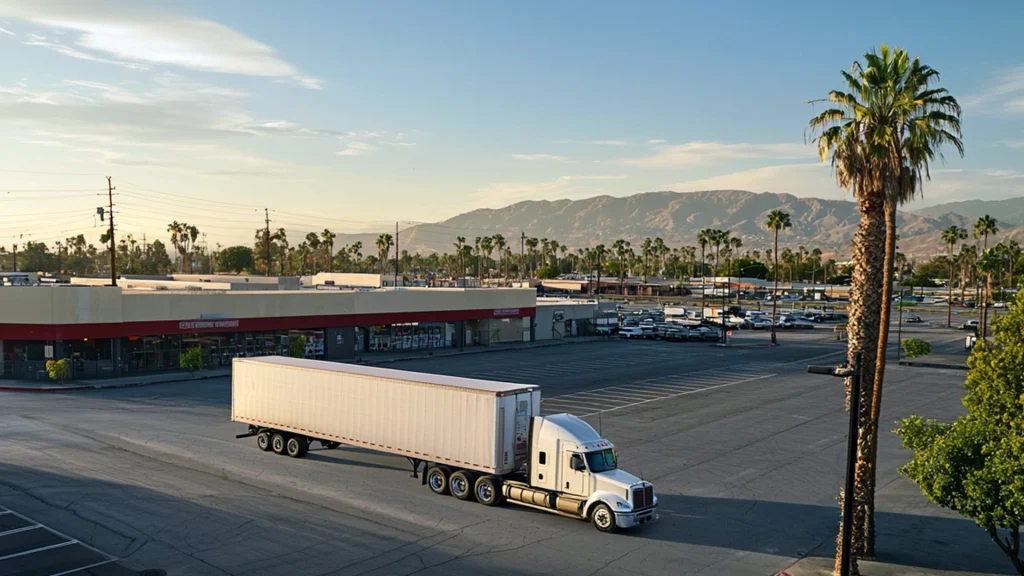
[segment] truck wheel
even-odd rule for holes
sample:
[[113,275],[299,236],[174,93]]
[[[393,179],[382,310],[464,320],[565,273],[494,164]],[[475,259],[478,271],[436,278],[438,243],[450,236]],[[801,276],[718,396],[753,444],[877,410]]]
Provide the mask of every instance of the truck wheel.
[[267,431],[263,431],[257,434],[256,439],[258,448],[263,451],[269,451],[271,448],[271,434]]
[[473,498],[476,478],[472,472],[461,470],[452,474],[449,480],[449,486],[451,494],[459,500],[468,500]]
[[277,454],[281,455],[285,454],[287,440],[283,434],[278,432],[279,433],[273,433],[271,437],[271,449]]
[[297,436],[292,436],[287,439],[285,450],[288,456],[295,458],[301,458],[307,453],[308,443],[305,437]]
[[615,532],[617,527],[615,517],[610,508],[605,503],[598,503],[591,512],[591,521],[597,530],[607,533]]
[[449,482],[451,474],[450,470],[444,466],[432,466],[427,471],[427,483],[431,490],[436,494],[443,495],[448,493],[449,487]]
[[492,475],[480,477],[475,483],[474,492],[476,500],[480,503],[489,506],[496,506],[501,504],[505,501],[501,491],[501,479]]

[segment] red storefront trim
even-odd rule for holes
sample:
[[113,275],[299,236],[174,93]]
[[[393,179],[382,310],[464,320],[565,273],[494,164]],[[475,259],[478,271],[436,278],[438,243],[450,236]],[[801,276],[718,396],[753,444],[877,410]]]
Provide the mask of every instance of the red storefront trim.
[[535,308],[399,312],[395,313],[257,318],[204,319],[82,324],[0,324],[0,340],[35,340],[39,341],[68,340],[87,338],[106,338],[201,333],[249,332],[254,331],[315,329],[356,326],[366,326],[420,322],[450,322],[499,318],[521,318],[535,315]]

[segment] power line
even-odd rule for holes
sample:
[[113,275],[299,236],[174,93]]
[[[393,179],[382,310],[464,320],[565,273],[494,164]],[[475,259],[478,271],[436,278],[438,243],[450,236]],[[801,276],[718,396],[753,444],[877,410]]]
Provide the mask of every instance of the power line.
[[88,176],[92,177],[97,176],[102,176],[101,174],[89,173],[48,172],[38,171],[33,171],[10,169],[0,169],[0,172],[11,173],[33,174],[38,175],[70,176]]

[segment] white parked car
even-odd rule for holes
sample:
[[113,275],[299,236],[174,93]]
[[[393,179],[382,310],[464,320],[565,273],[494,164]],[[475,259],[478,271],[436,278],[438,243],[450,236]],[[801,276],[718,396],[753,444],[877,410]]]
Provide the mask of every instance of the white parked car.
[[632,339],[642,339],[646,337],[643,329],[639,327],[624,327],[619,329],[618,334],[619,338]]
[[751,320],[751,328],[756,330],[763,329],[771,329],[773,323],[771,319],[765,316],[758,316]]

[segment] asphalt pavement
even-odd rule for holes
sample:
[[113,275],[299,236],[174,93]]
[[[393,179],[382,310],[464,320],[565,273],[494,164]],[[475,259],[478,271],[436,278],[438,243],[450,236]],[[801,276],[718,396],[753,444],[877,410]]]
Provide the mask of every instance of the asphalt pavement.
[[[615,535],[600,534],[587,523],[514,506],[491,508],[434,495],[410,477],[406,460],[359,449],[313,450],[305,459],[291,459],[259,451],[252,439],[234,439],[245,427],[230,421],[230,383],[227,378],[135,388],[54,395],[0,393],[0,504],[84,544],[134,570],[161,569],[170,574],[363,574],[769,575],[804,556],[829,556],[840,512],[834,499],[842,483],[846,424],[841,381],[806,374],[806,364],[838,362],[846,349],[826,330],[780,333],[781,346],[767,347],[767,333],[738,332],[728,348],[699,343],[605,341],[552,348],[395,362],[388,367],[541,384],[545,412],[568,411],[583,415],[617,446],[621,467],[653,482],[661,502],[661,520],[642,529]],[[939,568],[967,574],[1011,573],[1000,552],[974,523],[927,503],[917,488],[895,472],[909,458],[886,424],[880,445],[878,507],[880,559],[924,571]],[[961,414],[962,371],[889,366],[882,421],[888,423],[912,413],[948,420]],[[926,325],[920,329],[940,342],[961,335]]]

